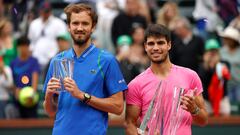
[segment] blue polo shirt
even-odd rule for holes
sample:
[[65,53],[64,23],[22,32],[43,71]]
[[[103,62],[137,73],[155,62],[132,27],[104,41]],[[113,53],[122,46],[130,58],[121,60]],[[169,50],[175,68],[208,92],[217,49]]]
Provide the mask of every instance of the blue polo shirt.
[[[83,53],[78,59],[76,55],[72,48],[66,51],[60,53],[51,60],[44,86],[44,94],[46,90],[47,83],[53,74],[53,63],[54,59],[68,58],[72,58],[74,61],[74,66],[73,77],[78,87],[81,91],[86,92],[90,94],[99,98],[105,98],[110,96],[118,92],[123,91],[127,89],[127,85],[124,80],[119,68],[118,63],[114,56],[107,52],[103,50],[97,48],[93,45],[90,45]],[[108,125],[108,113],[96,109],[86,104],[82,103],[79,99],[72,97],[70,93],[66,92],[61,92],[59,97],[58,106],[58,110],[56,116],[55,123],[54,121],[53,135],[75,135],[79,134],[84,135],[105,135]]]

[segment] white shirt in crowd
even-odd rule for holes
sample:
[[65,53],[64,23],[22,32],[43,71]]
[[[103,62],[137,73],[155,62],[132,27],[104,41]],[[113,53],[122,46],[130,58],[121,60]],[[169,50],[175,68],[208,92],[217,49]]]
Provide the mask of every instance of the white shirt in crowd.
[[4,67],[4,71],[6,75],[6,77],[3,73],[1,74],[0,75],[0,99],[1,101],[5,101],[9,100],[9,87],[13,85],[12,71],[11,71],[10,67],[6,66]]
[[39,63],[42,66],[40,67],[45,67],[48,63],[51,58],[58,52],[58,47],[56,39],[57,36],[67,33],[67,27],[65,22],[58,18],[54,16],[50,16],[46,22],[43,22],[42,18],[40,17],[32,21],[29,28],[28,36],[31,42],[30,47],[30,49],[32,52],[33,57],[37,58]]

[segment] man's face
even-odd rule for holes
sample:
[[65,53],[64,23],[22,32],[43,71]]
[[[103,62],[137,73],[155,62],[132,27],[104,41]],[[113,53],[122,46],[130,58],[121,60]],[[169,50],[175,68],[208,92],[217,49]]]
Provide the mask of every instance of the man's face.
[[80,46],[84,44],[89,40],[91,35],[94,30],[94,29],[91,17],[89,16],[87,12],[82,12],[78,13],[72,13],[71,18],[71,20],[69,26],[69,32],[70,32],[74,42],[74,44]]
[[127,14],[131,15],[132,16],[136,15],[137,14],[138,14],[139,7],[139,3],[138,0],[126,0],[126,10]]
[[145,51],[146,51],[148,56],[153,63],[161,64],[162,63],[167,60],[168,56],[169,53],[168,53],[171,48],[171,42],[167,42],[166,38],[162,36],[160,37],[148,37],[146,42],[144,46],[145,46]]
[[18,49],[18,52],[20,56],[24,56],[24,57],[28,55],[29,53],[29,46],[27,45],[24,45],[20,46],[16,49]]
[[61,52],[70,48],[70,44],[69,41],[61,39],[58,39],[57,42],[58,42],[59,52]]
[[135,43],[142,44],[144,40],[144,29],[140,27],[138,29],[137,27],[132,35],[132,37]]
[[48,20],[48,19],[51,15],[51,11],[40,11],[40,14],[43,20]]
[[179,37],[182,39],[186,38],[188,35],[189,32],[190,34],[191,30],[187,28],[186,24],[181,20],[176,20],[175,24],[173,23],[175,26],[173,26],[174,28],[174,33]]

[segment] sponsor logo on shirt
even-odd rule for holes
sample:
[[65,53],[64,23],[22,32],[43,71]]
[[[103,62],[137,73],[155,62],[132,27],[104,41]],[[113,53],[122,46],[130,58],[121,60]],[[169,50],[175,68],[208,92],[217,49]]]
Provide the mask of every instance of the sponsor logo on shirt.
[[124,81],[126,80],[122,79],[117,82],[120,84],[126,82]]
[[91,69],[93,70],[90,70],[91,75],[92,74],[96,74],[97,71],[95,69]]

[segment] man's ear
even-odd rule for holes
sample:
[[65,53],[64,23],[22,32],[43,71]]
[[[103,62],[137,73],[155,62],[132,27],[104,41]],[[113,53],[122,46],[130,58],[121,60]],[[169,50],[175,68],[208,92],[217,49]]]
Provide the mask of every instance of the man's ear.
[[96,24],[92,26],[92,28],[91,32],[93,33],[96,29]]
[[170,50],[172,46],[172,42],[170,40],[168,43],[168,50]]
[[67,28],[69,33],[70,33],[70,24],[67,24]]
[[147,46],[146,42],[144,42],[144,49],[146,53],[147,51],[146,50]]

